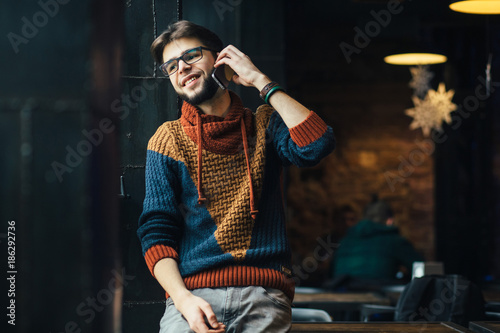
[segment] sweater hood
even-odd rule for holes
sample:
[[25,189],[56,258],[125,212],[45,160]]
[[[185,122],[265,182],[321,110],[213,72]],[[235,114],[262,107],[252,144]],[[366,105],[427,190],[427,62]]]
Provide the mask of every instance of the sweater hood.
[[198,125],[201,125],[201,144],[204,149],[219,154],[236,154],[242,151],[242,141],[241,124],[242,118],[244,123],[246,132],[251,136],[253,132],[252,110],[244,107],[239,96],[230,91],[231,103],[230,109],[225,117],[204,114],[199,108],[184,101],[182,107],[181,123],[185,132],[194,142],[198,144]]
[[214,116],[205,114],[198,108],[184,101],[182,108],[182,113],[180,121],[185,132],[197,145],[198,149],[197,181],[198,199],[198,204],[202,205],[207,200],[203,193],[203,164],[202,153],[204,149],[217,154],[227,154],[231,155],[236,154],[242,151],[242,145],[246,161],[248,179],[250,186],[250,210],[252,218],[255,219],[258,212],[256,208],[255,198],[252,181],[252,174],[250,166],[250,158],[247,133],[253,134],[253,115],[250,109],[244,107],[240,98],[234,93],[230,91],[231,103],[230,109],[225,117]]

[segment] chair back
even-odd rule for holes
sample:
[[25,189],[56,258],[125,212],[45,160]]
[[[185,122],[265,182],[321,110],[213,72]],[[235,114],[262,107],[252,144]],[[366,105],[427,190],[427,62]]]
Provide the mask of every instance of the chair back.
[[292,308],[292,322],[332,322],[332,318],[326,311],[318,309],[302,308]]
[[395,308],[394,306],[379,305],[373,304],[362,304],[360,311],[360,321],[364,322],[379,321],[393,321],[394,318]]

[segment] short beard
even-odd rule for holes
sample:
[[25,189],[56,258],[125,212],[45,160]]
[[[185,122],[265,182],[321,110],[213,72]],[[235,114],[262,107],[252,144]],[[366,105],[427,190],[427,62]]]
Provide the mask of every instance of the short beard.
[[211,78],[203,80],[201,91],[195,95],[191,97],[187,96],[187,95],[182,93],[178,93],[179,97],[183,100],[192,105],[196,106],[201,104],[213,98],[217,92],[219,87],[215,81]]

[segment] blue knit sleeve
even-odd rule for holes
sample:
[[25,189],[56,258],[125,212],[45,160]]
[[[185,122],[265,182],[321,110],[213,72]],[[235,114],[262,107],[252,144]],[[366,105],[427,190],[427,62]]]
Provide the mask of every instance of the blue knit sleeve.
[[278,112],[274,112],[271,116],[267,135],[271,138],[275,148],[284,166],[294,165],[300,167],[310,167],[316,165],[322,159],[332,152],[336,145],[334,134],[332,128],[326,125],[316,114],[311,111],[311,116],[307,118],[304,122],[291,129],[286,126]]
[[146,255],[149,249],[157,245],[164,247],[169,247],[177,251],[179,241],[181,236],[182,214],[179,204],[180,186],[176,170],[178,167],[178,162],[169,157],[157,152],[153,150],[148,150],[147,154],[146,171],[145,175],[146,181],[146,192],[143,207],[143,211],[139,219],[139,227],[137,233],[141,242],[143,255]]

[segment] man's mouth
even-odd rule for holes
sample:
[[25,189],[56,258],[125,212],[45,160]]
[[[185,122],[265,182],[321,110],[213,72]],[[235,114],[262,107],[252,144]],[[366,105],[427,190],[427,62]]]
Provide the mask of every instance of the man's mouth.
[[181,86],[185,87],[188,86],[198,79],[201,76],[197,74],[191,74],[184,78],[181,83]]

